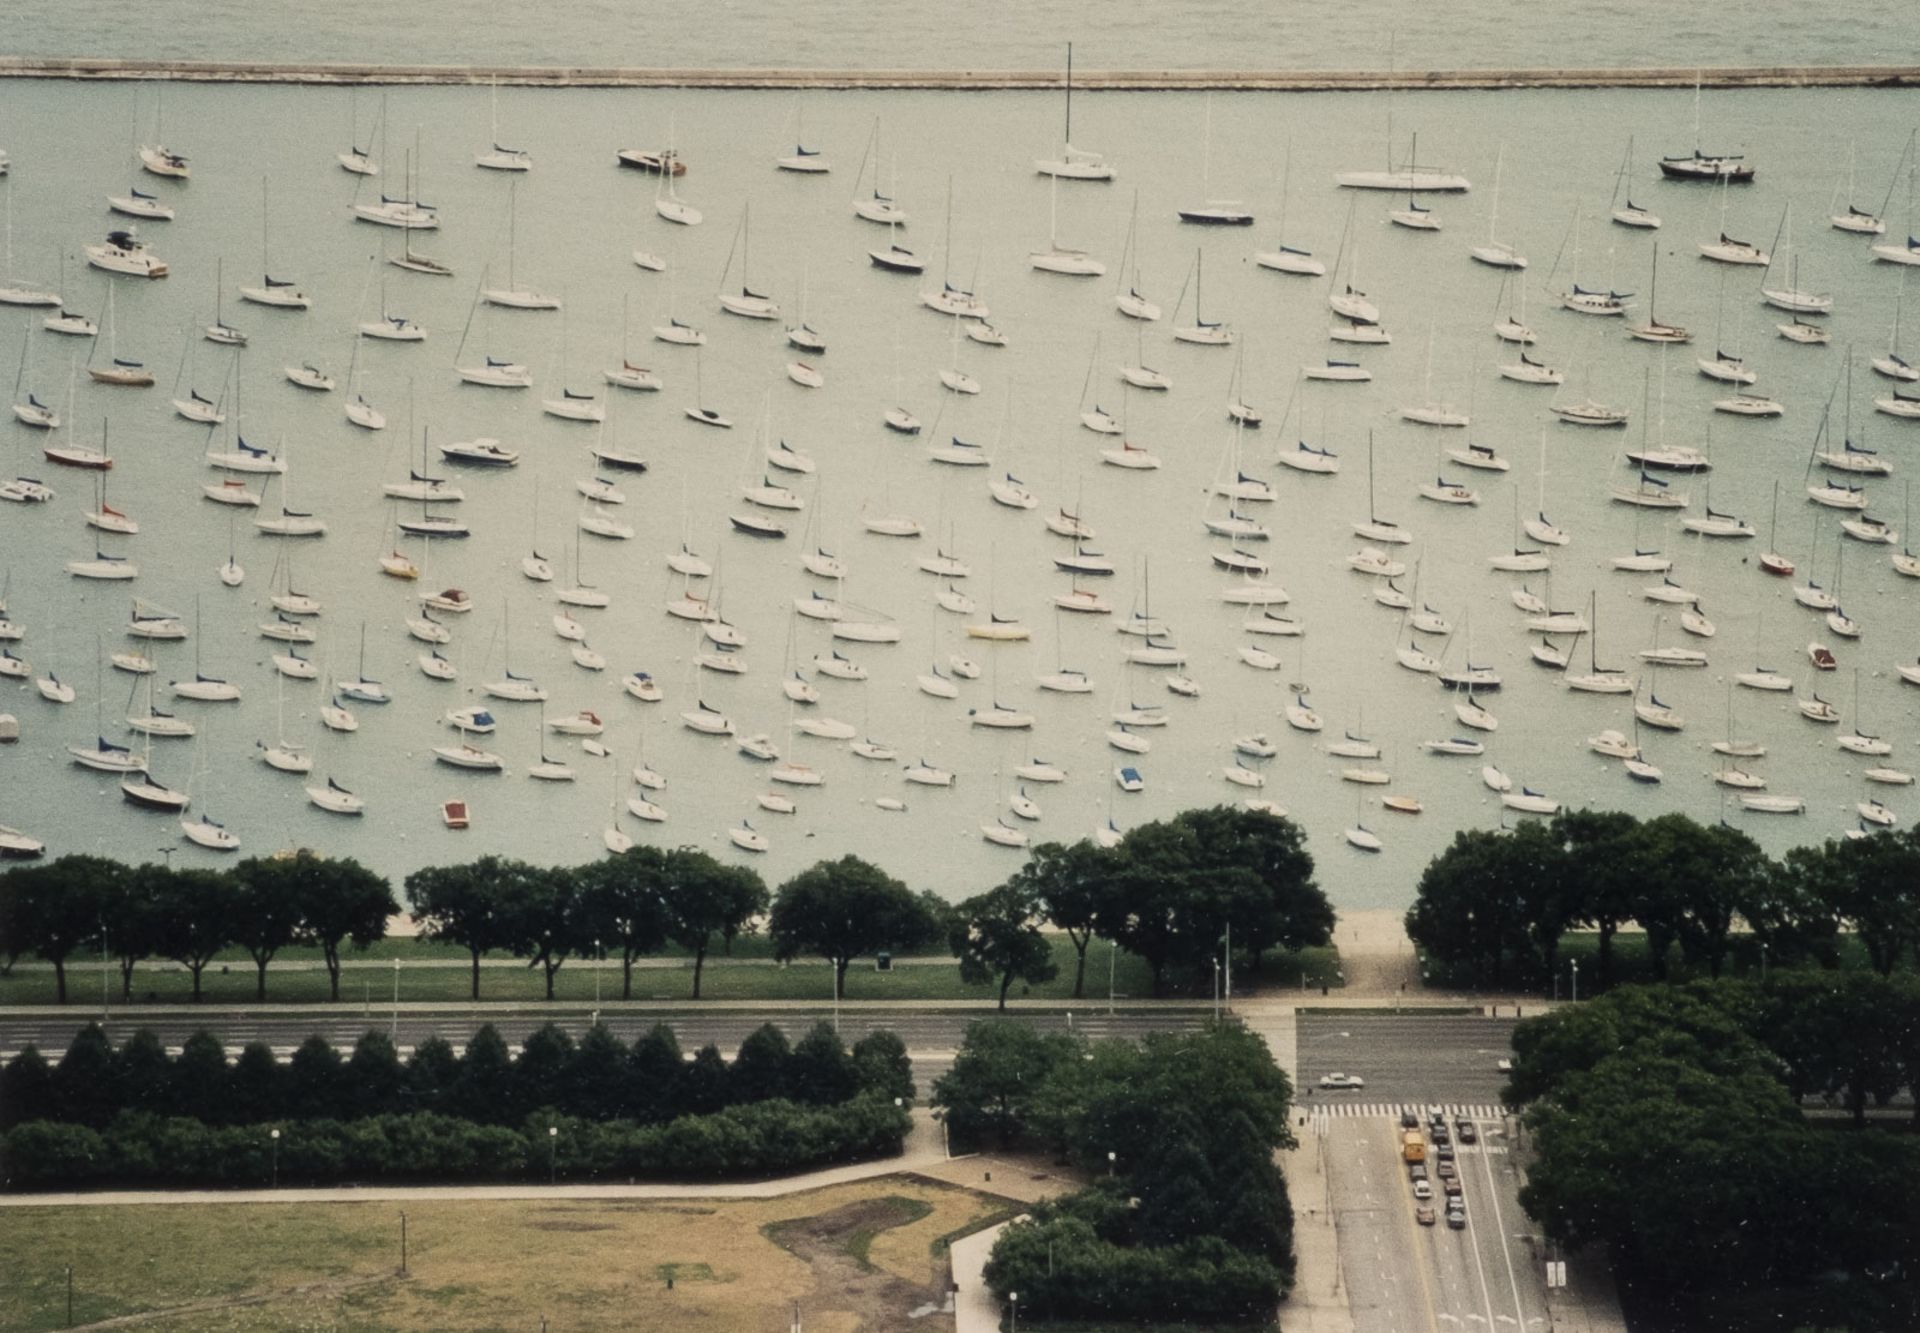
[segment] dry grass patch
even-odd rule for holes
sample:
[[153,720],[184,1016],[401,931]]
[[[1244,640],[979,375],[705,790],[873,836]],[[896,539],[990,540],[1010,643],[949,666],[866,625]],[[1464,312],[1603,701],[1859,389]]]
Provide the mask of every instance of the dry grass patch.
[[156,1330],[305,1330],[319,1328],[485,1330],[537,1327],[543,1313],[567,1329],[787,1331],[794,1301],[799,1301],[809,1330],[898,1328],[913,1307],[942,1295],[946,1268],[931,1252],[938,1238],[985,1223],[1004,1209],[1003,1200],[915,1177],[901,1175],[764,1201],[423,1201],[408,1207],[410,1276],[398,1278],[400,1207],[390,1203],[40,1208],[0,1210],[0,1327],[14,1331],[65,1327],[65,1265],[74,1264],[76,1323],[123,1319],[117,1326]]

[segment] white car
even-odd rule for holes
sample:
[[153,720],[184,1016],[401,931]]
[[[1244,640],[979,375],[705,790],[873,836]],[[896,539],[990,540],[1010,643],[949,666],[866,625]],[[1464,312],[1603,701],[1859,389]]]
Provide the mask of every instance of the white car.
[[1323,1089],[1358,1089],[1364,1087],[1364,1080],[1359,1076],[1338,1072],[1322,1075],[1318,1085]]
[[1502,1058],[1497,1061],[1496,1067],[1498,1072],[1507,1073],[1512,1072],[1513,1066],[1513,1061],[1509,1058]]

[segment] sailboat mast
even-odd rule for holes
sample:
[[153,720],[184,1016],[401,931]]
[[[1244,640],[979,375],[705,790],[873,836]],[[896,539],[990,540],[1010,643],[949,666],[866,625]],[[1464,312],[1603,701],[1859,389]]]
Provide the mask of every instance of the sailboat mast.
[[1072,83],[1072,43],[1069,41],[1067,48],[1065,118],[1065,144],[1071,147],[1071,105]]

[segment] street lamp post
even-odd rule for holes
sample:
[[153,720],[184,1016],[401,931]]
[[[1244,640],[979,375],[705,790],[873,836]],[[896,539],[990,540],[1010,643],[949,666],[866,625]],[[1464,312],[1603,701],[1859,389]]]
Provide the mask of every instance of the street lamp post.
[[1767,978],[1768,946],[1763,940],[1759,945],[1761,964],[1761,982],[1764,987]]
[[595,989],[595,1004],[597,1012],[601,1002],[601,973],[600,964],[604,958],[601,941],[596,939],[594,943],[595,953],[594,963]]
[[1578,958],[1570,960],[1571,972],[1571,998],[1573,1003],[1577,1004],[1578,998]]
[[390,1039],[397,1048],[397,1034],[400,970],[400,958],[396,955],[393,960],[393,1005],[390,1029]]
[[557,1126],[549,1125],[550,1186],[557,1183],[557,1138],[558,1130]]
[[275,1128],[270,1131],[271,1150],[271,1187],[277,1190],[277,1156],[278,1144],[281,1137],[281,1129]]
[[1117,941],[1110,941],[1109,962],[1109,1017],[1113,1016],[1115,1009],[1115,973],[1117,953]]
[[1213,960],[1213,1001],[1214,1019],[1217,1024],[1220,1018],[1220,1004],[1221,970],[1219,960],[1216,956]]
[[1018,1295],[1017,1291],[1010,1291],[1008,1295],[1010,1304],[1010,1333],[1017,1333],[1017,1323]]
[[1117,1153],[1111,1150],[1106,1153],[1109,1169],[1109,1176],[1112,1177],[1115,1173]]

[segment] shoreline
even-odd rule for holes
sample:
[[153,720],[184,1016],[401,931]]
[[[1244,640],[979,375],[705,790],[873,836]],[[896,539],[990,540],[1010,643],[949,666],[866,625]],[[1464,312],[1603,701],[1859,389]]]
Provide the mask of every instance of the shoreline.
[[[488,85],[578,88],[701,88],[787,90],[926,90],[969,91],[1056,90],[1064,85],[1059,71],[676,69],[632,67],[367,65],[220,61],[158,62],[105,58],[0,57],[0,78],[215,83],[277,83],[323,85]],[[1179,91],[1362,92],[1388,90],[1481,91],[1505,89],[1685,88],[1869,87],[1908,88],[1920,86],[1920,65],[1838,65],[1701,68],[1413,70],[1383,71],[1246,71],[1184,70],[1075,72],[1075,87],[1082,91]]]

